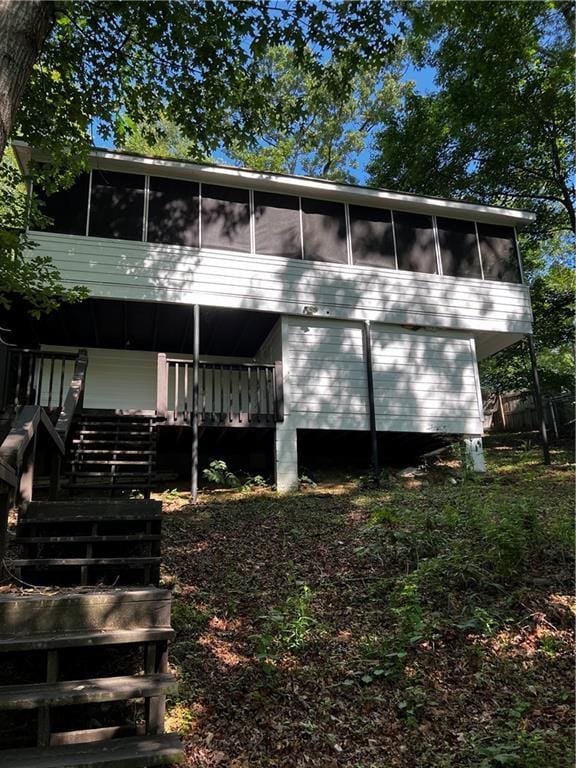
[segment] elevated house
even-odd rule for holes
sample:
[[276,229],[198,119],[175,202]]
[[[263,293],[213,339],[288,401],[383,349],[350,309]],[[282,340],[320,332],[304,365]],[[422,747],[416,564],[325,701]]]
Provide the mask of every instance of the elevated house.
[[[310,431],[362,432],[375,443],[389,435],[464,435],[476,469],[482,471],[482,405],[477,362],[531,333],[530,298],[523,278],[515,231],[534,220],[531,213],[299,177],[94,150],[90,157],[91,171],[79,177],[73,187],[46,198],[46,212],[53,222],[46,230],[29,233],[40,253],[51,256],[66,285],[87,285],[91,298],[34,322],[20,306],[2,320],[12,331],[3,406],[37,403],[58,411],[73,368],[84,371],[82,412],[72,433],[70,470],[77,480],[100,482],[107,477],[120,486],[136,482],[151,483],[162,460],[163,445],[174,459],[180,443],[163,437],[199,430],[200,442],[229,428],[252,430],[245,435],[273,434],[276,483],[281,492],[295,487],[298,479],[298,442]],[[15,151],[25,175],[31,160],[46,161],[25,144],[16,144]]]

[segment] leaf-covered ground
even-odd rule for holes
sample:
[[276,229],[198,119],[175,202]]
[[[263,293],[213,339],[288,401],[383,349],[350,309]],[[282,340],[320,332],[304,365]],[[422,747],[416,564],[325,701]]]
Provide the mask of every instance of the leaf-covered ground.
[[168,706],[168,727],[183,734],[189,768],[228,767],[451,768],[513,766],[520,768],[571,768],[574,763],[572,727],[572,642],[573,460],[566,451],[554,451],[554,467],[543,468],[537,448],[512,437],[506,445],[493,445],[488,451],[489,475],[472,477],[455,461],[444,460],[422,479],[387,478],[380,490],[366,489],[357,481],[330,484],[282,497],[266,491],[205,493],[198,508],[187,506],[185,496],[170,494],[165,504],[164,579],[174,586],[173,624],[178,634],[171,648],[171,663],[180,680],[179,694]]

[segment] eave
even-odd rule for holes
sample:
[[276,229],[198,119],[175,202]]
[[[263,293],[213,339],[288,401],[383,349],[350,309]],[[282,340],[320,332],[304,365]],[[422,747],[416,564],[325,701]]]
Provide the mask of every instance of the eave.
[[[265,172],[222,165],[200,164],[191,162],[142,156],[104,149],[96,148],[88,154],[89,167],[105,170],[154,175],[187,180],[192,180],[219,185],[253,188],[264,191],[329,199],[354,204],[390,208],[406,211],[522,228],[535,221],[536,216],[532,211],[483,205],[430,196],[424,196],[300,176]],[[12,146],[22,171],[26,175],[30,160],[50,161],[50,157],[46,153],[35,150],[23,141],[13,141]]]

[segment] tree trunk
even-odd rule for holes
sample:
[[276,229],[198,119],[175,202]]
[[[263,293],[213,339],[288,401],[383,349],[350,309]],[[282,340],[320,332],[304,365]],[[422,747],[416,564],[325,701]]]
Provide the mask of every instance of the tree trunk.
[[0,159],[4,153],[7,141],[13,127],[18,107],[35,62],[54,21],[54,3],[36,0],[0,0]]

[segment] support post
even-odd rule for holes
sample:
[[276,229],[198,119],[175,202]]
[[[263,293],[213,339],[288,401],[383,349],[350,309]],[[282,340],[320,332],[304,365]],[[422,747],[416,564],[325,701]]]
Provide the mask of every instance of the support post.
[[200,343],[200,324],[199,326],[200,314],[199,305],[195,303],[194,308],[193,370],[192,393],[192,417],[191,421],[192,429],[192,465],[191,488],[191,499],[193,504],[196,504],[198,492],[198,460],[199,448],[198,425],[199,387],[199,365]]
[[486,472],[486,467],[484,457],[482,439],[482,435],[465,435],[463,439],[467,456],[470,462],[472,470],[475,472],[482,473]]
[[278,492],[286,492],[298,489],[298,468],[297,445],[297,431],[287,420],[276,423],[275,438],[275,470],[276,488]]
[[168,382],[168,374],[167,355],[164,353],[158,353],[157,358],[157,393],[156,412],[158,416],[165,417],[167,413],[168,397],[167,398]]
[[366,371],[367,381],[369,412],[369,418],[371,438],[371,457],[372,469],[376,485],[379,486],[379,477],[380,473],[377,430],[376,425],[375,403],[374,398],[374,388],[372,360],[371,325],[367,319],[364,323],[364,340]]
[[543,460],[545,465],[550,465],[551,462],[547,429],[545,420],[541,389],[540,384],[533,336],[531,334],[527,336],[527,340],[531,363],[533,384],[533,394],[542,441]]

